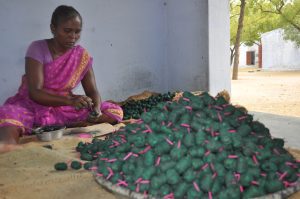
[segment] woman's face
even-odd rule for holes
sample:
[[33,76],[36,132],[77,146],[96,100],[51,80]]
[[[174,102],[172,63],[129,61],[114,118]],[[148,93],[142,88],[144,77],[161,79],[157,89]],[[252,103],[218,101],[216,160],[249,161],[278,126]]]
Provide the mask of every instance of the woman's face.
[[65,21],[60,22],[57,26],[58,27],[53,27],[53,25],[51,25],[51,29],[54,35],[54,39],[61,48],[68,49],[72,48],[80,38],[81,33],[82,25],[80,17],[77,16],[75,17]]

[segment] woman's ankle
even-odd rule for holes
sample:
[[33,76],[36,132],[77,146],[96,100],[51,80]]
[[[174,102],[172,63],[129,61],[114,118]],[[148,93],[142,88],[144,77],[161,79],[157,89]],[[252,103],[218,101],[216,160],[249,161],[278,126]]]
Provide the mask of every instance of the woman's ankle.
[[0,144],[9,144],[13,145],[18,144],[20,135],[20,131],[18,127],[6,126],[8,127],[1,127],[0,130]]

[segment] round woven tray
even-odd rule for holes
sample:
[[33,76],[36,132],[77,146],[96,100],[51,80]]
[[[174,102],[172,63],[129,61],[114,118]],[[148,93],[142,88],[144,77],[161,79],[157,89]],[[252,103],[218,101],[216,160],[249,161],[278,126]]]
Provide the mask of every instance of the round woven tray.
[[[97,175],[96,171],[93,171],[94,176],[97,183],[99,184],[108,191],[114,194],[119,198],[141,199],[159,199],[154,197],[150,196],[147,196],[143,194],[135,192],[120,186],[114,184],[102,177]],[[270,194],[261,197],[253,198],[256,199],[284,199],[295,193],[300,190],[300,179],[298,179],[296,186],[290,187],[286,189]]]

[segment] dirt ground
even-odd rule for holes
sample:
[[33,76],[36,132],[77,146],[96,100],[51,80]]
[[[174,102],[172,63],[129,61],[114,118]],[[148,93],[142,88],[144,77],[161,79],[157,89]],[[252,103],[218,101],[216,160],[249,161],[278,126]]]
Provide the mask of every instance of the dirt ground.
[[288,116],[300,117],[300,71],[268,71],[262,70],[255,68],[245,68],[243,69],[239,69],[239,75],[238,80],[232,80],[231,89],[231,103],[241,105],[245,107],[250,111],[264,112],[269,113],[281,115]]

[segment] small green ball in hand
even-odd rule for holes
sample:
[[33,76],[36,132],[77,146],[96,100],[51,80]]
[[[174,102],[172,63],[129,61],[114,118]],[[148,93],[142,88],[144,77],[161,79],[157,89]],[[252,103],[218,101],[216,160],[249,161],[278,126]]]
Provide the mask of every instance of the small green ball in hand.
[[94,110],[89,113],[89,117],[94,118],[96,118],[100,116],[101,115],[102,115],[101,111],[99,112],[98,112]]

